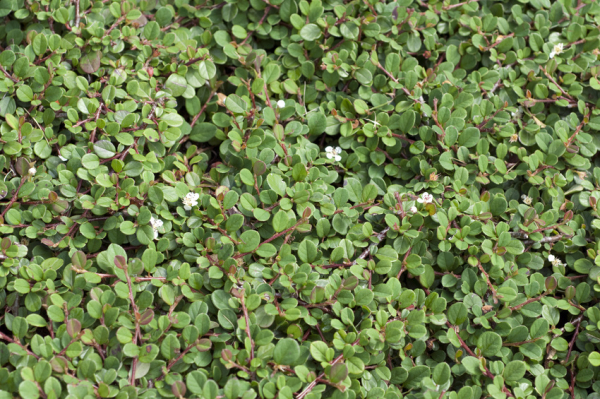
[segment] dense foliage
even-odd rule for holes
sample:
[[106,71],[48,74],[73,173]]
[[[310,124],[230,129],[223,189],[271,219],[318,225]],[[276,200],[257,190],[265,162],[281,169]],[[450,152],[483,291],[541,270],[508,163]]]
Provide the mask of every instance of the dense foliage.
[[0,398],[179,398],[356,399],[600,398],[600,221],[597,208],[600,197],[600,101],[600,7],[595,0],[444,1],[310,0],[2,0],[0,35],[0,251]]

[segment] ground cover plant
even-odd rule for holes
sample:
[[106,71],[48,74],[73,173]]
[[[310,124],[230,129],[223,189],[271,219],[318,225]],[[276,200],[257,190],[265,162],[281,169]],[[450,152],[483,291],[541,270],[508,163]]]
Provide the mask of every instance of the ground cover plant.
[[139,0],[0,0],[0,54],[0,398],[179,398],[356,399],[600,398],[600,259],[598,202],[600,198],[599,5],[593,0],[448,1],[300,0]]

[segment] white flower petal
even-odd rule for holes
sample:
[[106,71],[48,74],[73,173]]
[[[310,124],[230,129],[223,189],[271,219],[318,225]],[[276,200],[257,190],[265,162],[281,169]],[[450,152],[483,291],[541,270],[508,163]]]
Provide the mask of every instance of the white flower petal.
[[340,155],[336,155],[335,158],[335,159],[337,162],[341,161],[342,157]]
[[415,213],[419,212],[418,211],[418,209],[414,206],[413,205],[410,209],[410,212]]
[[548,261],[553,262],[555,261],[555,256],[553,255],[549,255],[548,257]]
[[325,148],[325,152],[329,152],[328,153],[333,151],[333,147],[329,146]]
[[341,154],[342,150],[340,147],[336,147],[335,150],[335,151],[337,154]]
[[280,108],[284,108],[285,106],[286,105],[284,100],[279,100],[277,103],[277,107]]
[[332,159],[336,156],[330,152],[329,151],[326,155],[328,159]]

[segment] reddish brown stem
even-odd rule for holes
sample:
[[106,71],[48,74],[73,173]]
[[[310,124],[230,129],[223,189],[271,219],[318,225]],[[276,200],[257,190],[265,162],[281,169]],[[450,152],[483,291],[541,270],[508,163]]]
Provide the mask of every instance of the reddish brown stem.
[[511,311],[518,310],[523,307],[530,303],[536,302],[537,301],[541,299],[545,296],[547,295],[547,293],[543,293],[543,294],[539,296],[534,298],[530,298],[530,299],[520,304],[513,307],[509,307],[509,308]]
[[245,321],[246,327],[245,325],[245,330],[251,345],[250,362],[254,357],[254,343],[251,336],[250,326],[250,322],[247,307],[246,307],[244,295],[243,294],[240,298],[240,300],[241,304],[244,315]]
[[41,358],[29,350],[17,339],[13,339],[1,332],[0,333],[0,339],[1,339],[10,343],[13,343],[19,346],[23,349],[30,355],[34,357],[39,360]]
[[198,114],[194,116],[194,117],[190,125],[192,127],[193,127],[199,118],[204,112],[210,101],[216,92],[214,91],[212,91],[209,96],[207,100],[203,106]]
[[13,196],[8,204],[4,210],[0,215],[0,219],[4,219],[4,216],[11,207],[13,203],[17,200],[18,196],[18,194],[24,183],[27,178],[27,175],[22,177],[19,185]]
[[250,254],[254,252],[259,249],[262,245],[266,244],[294,230],[301,224],[305,222],[304,218],[299,220],[295,225],[283,231],[276,234],[262,242],[259,245],[254,251],[238,254],[234,256],[234,259],[238,259]]

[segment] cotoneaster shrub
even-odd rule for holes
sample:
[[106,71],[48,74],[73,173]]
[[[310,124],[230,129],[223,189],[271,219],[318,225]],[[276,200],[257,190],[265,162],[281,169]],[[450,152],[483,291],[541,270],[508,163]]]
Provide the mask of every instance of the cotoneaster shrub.
[[0,206],[0,398],[184,398],[353,399],[599,398],[600,276],[598,200],[600,196],[599,5],[591,0],[449,1],[297,0],[177,1],[1,0],[0,5],[0,117]]

